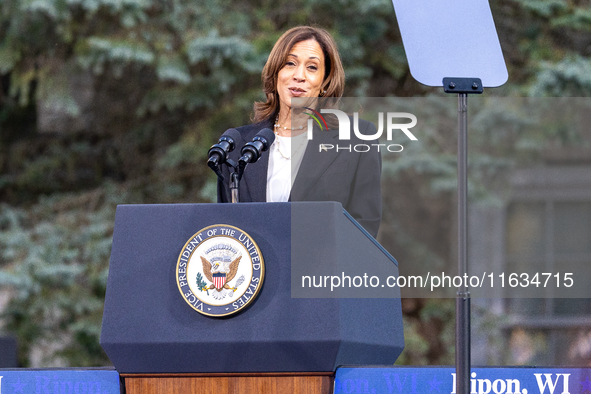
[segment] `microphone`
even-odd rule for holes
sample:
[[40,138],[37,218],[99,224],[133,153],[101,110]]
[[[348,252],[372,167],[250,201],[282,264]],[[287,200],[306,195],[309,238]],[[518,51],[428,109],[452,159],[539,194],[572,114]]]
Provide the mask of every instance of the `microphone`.
[[224,180],[219,167],[227,161],[228,157],[228,153],[235,149],[236,143],[241,137],[240,133],[235,129],[228,129],[219,139],[217,144],[215,144],[208,150],[208,165],[218,176],[222,181]]
[[243,172],[247,164],[256,162],[260,158],[261,154],[269,148],[275,139],[275,134],[270,128],[266,128],[261,130],[260,130],[254,138],[252,142],[248,142],[241,150],[242,157],[239,160],[239,177],[241,178]]

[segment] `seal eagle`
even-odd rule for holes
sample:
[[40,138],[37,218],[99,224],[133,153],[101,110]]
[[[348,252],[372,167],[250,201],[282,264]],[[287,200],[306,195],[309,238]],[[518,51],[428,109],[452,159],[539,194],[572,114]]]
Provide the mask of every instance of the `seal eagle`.
[[[235,277],[238,270],[239,263],[241,259],[242,255],[240,255],[230,263],[215,263],[213,266],[204,256],[200,256],[202,261],[204,274],[209,281],[213,283],[206,289],[216,289],[219,293],[222,289],[237,290],[229,286],[228,283]],[[214,281],[214,275],[219,273],[223,273],[225,277],[223,281]],[[218,288],[214,283],[220,283]]]

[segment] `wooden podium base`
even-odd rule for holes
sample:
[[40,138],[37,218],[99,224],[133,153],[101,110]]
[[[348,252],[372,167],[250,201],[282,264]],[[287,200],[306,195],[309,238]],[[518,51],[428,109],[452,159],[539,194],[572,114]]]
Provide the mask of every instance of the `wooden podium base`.
[[126,394],[208,394],[212,393],[221,394],[325,394],[332,393],[334,373],[328,372],[324,373],[245,373],[223,374],[120,374],[124,381]]

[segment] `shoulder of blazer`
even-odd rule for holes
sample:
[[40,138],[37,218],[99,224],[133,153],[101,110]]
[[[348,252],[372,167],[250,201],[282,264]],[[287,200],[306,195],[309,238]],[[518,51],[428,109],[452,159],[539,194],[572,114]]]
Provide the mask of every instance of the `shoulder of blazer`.
[[246,125],[239,127],[236,128],[241,134],[244,137],[249,137],[252,133],[252,137],[261,130],[265,128],[269,128],[273,125],[271,120],[266,120],[264,121],[259,122],[252,124]]

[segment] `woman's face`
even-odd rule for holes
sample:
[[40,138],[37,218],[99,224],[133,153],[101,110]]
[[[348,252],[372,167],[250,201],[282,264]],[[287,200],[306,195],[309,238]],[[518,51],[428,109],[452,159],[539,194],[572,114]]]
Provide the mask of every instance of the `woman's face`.
[[281,109],[285,109],[291,107],[291,97],[318,97],[320,92],[325,73],[325,61],[323,52],[317,41],[313,39],[309,40],[298,42],[290,50],[284,65],[278,74],[277,89],[279,96]]

